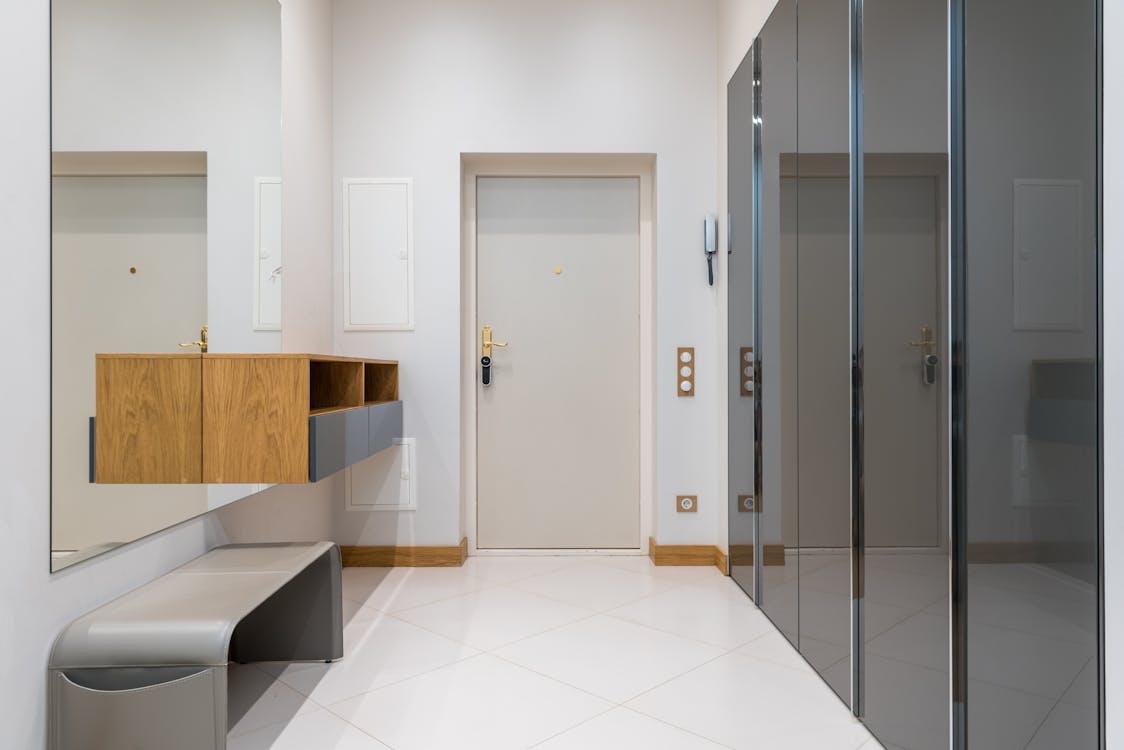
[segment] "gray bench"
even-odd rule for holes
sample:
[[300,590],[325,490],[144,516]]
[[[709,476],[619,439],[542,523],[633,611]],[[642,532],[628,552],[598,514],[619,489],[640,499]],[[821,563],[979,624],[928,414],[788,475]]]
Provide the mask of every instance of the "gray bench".
[[233,545],[218,548],[74,621],[57,637],[49,660],[49,747],[53,750],[91,750],[124,749],[197,750],[226,748],[227,723],[227,666],[229,662],[279,661],[330,661],[343,657],[340,548],[329,542],[312,543]]

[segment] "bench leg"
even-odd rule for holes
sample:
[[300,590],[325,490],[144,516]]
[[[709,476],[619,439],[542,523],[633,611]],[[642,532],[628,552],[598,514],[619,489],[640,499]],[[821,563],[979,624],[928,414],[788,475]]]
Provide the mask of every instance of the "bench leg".
[[268,599],[238,624],[233,635],[230,648],[230,660],[242,663],[261,661],[329,661],[343,657],[343,636],[341,562],[339,547],[332,547],[329,551]]

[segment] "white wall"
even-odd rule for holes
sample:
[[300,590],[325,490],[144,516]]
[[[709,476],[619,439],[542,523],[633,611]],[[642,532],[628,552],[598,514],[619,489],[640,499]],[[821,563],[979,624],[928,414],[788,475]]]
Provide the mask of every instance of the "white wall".
[[[332,21],[330,0],[284,0],[282,7],[282,136],[284,283],[282,290],[282,350],[286,352],[332,353],[332,125]],[[335,539],[331,525],[331,506],[342,506],[343,476],[338,474],[311,485],[281,485],[221,509],[217,515],[230,541],[242,542]]]
[[169,331],[168,350],[174,350],[177,341],[194,340],[202,323],[209,323],[212,351],[279,351],[282,342],[276,332],[253,332],[252,317],[254,274],[254,177],[279,176],[281,165],[281,47],[280,10],[275,0],[196,0],[188,4],[171,0],[55,0],[52,10],[53,40],[53,133],[55,149],[204,149],[207,153],[207,320],[200,320],[186,333]]
[[[18,353],[19,366],[0,366],[0,390],[18,396],[7,403],[5,426],[0,432],[0,542],[4,551],[0,575],[0,641],[7,645],[0,653],[0,747],[32,750],[45,746],[45,669],[50,646],[58,629],[75,617],[191,559],[228,536],[212,513],[56,574],[48,574],[49,524],[49,288],[50,231],[49,0],[29,0],[0,6],[0,98],[16,105],[0,121],[0,138],[5,154],[0,176],[0,232],[5,272],[0,289],[0,316],[7,322],[3,342],[7,353]],[[316,499],[332,489],[318,484],[315,489],[300,487],[276,488],[245,502],[260,503],[258,514],[241,513],[228,530],[231,534],[270,533],[274,538],[318,536],[326,532],[326,520],[317,528]],[[297,49],[302,26],[290,22],[286,31],[286,50]],[[286,0],[286,5],[308,4],[308,14],[326,13],[327,5],[316,0]],[[305,300],[305,314],[313,314],[323,300]],[[308,244],[330,249],[330,233]],[[291,128],[284,134],[287,140],[300,134]],[[324,339],[330,338],[330,328],[323,326]],[[301,211],[299,202],[290,211]]]
[[[729,134],[728,84],[775,5],[777,0],[717,0],[718,35],[717,40],[718,63],[717,90],[717,159],[716,168],[717,213],[719,217],[720,248],[727,247],[729,204],[728,186]],[[726,313],[729,297],[727,283],[728,255],[720,251],[718,269],[718,316],[716,333],[719,344],[716,366],[717,390],[722,393],[736,393],[736,383],[732,389],[729,381],[733,368],[729,360],[730,352],[721,344],[728,339],[729,323]],[[717,471],[720,481],[721,497],[728,498],[732,494],[752,492],[752,466],[738,468],[746,487],[729,487],[728,472],[729,466],[727,445],[729,421],[725,400],[718,402],[717,437],[719,446]],[[722,505],[715,517],[715,533],[717,542],[724,551],[728,546],[728,524],[741,522],[744,526],[752,520],[751,514],[731,515],[728,501]],[[735,401],[735,408],[752,419],[752,404]],[[742,529],[738,539],[747,539],[751,536]]]
[[[697,0],[579,0],[563,3],[528,3],[517,0],[393,2],[386,0],[336,0],[335,5],[335,188],[338,202],[343,177],[397,176],[414,178],[416,330],[410,333],[344,333],[336,315],[336,347],[342,354],[399,358],[407,435],[417,437],[418,511],[356,515],[336,504],[338,540],[347,544],[454,544],[460,540],[460,156],[462,152],[656,152],[658,342],[657,355],[657,525],[662,543],[715,543],[724,499],[720,492],[718,412],[724,408],[718,380],[717,293],[706,286],[700,232],[703,215],[716,211],[716,4]],[[676,346],[695,345],[699,364],[695,399],[676,398],[673,368]],[[674,494],[699,494],[698,514],[675,514]]]
[[282,349],[288,352],[331,353],[332,349],[332,96],[332,20],[329,0],[285,0],[282,9],[282,109],[283,225],[285,265],[282,310]]
[[[1124,463],[1124,364],[1124,297],[1117,291],[1124,288],[1124,218],[1119,211],[1108,210],[1104,212],[1103,286],[1108,292],[1103,301],[1104,373],[1104,555],[1106,700],[1107,748],[1124,747],[1124,648]],[[1104,3],[1104,173],[1103,206],[1119,206],[1124,199],[1124,45],[1124,3]]]
[[202,518],[53,576],[48,573],[49,525],[49,288],[50,187],[48,0],[5,4],[0,12],[0,96],[17,106],[0,119],[0,143],[4,143],[4,166],[0,173],[0,232],[4,238],[4,285],[0,298],[0,315],[7,323],[4,336],[5,366],[0,369],[0,390],[20,396],[7,402],[5,426],[0,433],[0,541],[4,551],[0,574],[0,641],[8,645],[0,652],[0,747],[35,749],[45,743],[45,668],[50,645],[57,630],[73,617],[205,551],[214,530],[213,522]]

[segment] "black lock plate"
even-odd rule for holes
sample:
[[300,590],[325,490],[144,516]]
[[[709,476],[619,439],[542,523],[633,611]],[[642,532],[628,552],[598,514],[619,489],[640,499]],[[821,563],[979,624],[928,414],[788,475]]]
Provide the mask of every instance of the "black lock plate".
[[488,356],[483,356],[480,361],[481,367],[481,379],[484,386],[490,385],[491,377],[491,358]]

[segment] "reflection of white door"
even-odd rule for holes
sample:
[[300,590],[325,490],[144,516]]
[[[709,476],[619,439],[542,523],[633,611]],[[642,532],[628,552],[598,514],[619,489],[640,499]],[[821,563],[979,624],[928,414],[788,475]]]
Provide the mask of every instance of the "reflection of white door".
[[482,177],[477,180],[477,338],[482,325],[492,326],[495,340],[510,346],[494,349],[490,386],[477,382],[477,546],[482,549],[545,548],[638,548],[640,542],[640,180],[626,177],[587,178]]
[[866,545],[874,547],[933,547],[941,544],[940,395],[945,387],[938,365],[933,384],[922,382],[922,351],[908,343],[922,339],[921,326],[930,326],[932,340],[941,341],[945,334],[938,291],[939,245],[939,219],[937,208],[942,197],[935,177],[872,177],[865,180],[864,304],[865,348],[865,491]]
[[[864,284],[865,517],[867,546],[920,547],[941,545],[940,395],[946,386],[939,377],[931,386],[922,383],[922,352],[908,343],[921,339],[921,326],[929,325],[934,342],[943,338],[938,290],[940,219],[938,213],[939,181],[933,176],[901,177],[869,176],[865,179]],[[799,461],[799,545],[803,547],[848,548],[850,527],[849,483],[850,479],[849,298],[849,213],[847,177],[800,177],[799,182],[799,217],[797,314]]]

